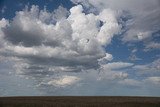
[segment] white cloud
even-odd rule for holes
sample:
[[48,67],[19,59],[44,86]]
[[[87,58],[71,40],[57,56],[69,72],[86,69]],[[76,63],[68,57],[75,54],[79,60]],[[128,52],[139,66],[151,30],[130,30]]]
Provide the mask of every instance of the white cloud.
[[0,21],[0,49],[1,49],[5,42],[3,38],[4,38],[5,35],[4,34],[3,29],[7,26],[9,25],[9,21],[4,18],[3,17]]
[[135,53],[138,51],[136,48],[135,48],[130,52]]
[[46,84],[50,85],[64,87],[70,85],[72,85],[79,81],[81,79],[75,76],[63,76],[58,79],[51,80]]
[[[96,70],[100,71],[99,77],[93,76],[98,80],[114,81],[116,82],[120,81],[120,84],[126,84],[131,85],[138,84],[138,82],[129,78],[129,74],[126,72],[128,68],[132,67],[137,70],[148,71],[152,69],[158,71],[158,66],[156,62],[151,65],[134,65],[133,63],[123,62],[110,62],[113,58],[112,54],[107,53],[103,47],[104,45],[107,46],[111,41],[114,35],[120,32],[121,28],[121,25],[119,25],[117,20],[118,16],[118,12],[110,8],[106,8],[99,12],[99,14],[93,14],[91,13],[87,14],[83,12],[83,7],[80,5],[71,8],[69,13],[64,7],[60,7],[53,12],[49,12],[45,9],[43,10],[39,10],[39,7],[33,5],[30,10],[27,6],[23,11],[16,12],[16,15],[11,22],[3,18],[0,22],[0,39],[3,41],[0,41],[2,47],[0,50],[1,57],[5,57],[11,60],[15,69],[17,74],[35,78],[41,83],[45,80],[44,84],[54,86],[64,86],[73,85],[81,79],[79,77],[71,76],[62,76],[56,79],[54,73],[57,72],[70,72],[87,71],[91,72]],[[140,37],[142,40],[148,37]],[[138,50],[133,50],[133,54]],[[84,80],[88,79],[85,76]],[[90,76],[91,74],[87,74]]]
[[116,13],[114,13],[114,11],[110,9],[104,9],[99,15],[99,19],[103,22],[103,26],[102,26],[98,35],[97,36],[98,41],[103,45],[106,45],[110,43],[112,38],[114,35],[114,34],[118,34],[120,31],[121,27],[118,23],[116,17]]
[[[119,32],[120,28],[120,26],[119,26],[115,16],[114,11],[110,10],[111,9],[105,10],[98,15],[97,16],[91,13],[92,14],[84,15],[86,14],[82,13],[83,9],[81,5],[79,5],[70,9],[71,15],[69,17],[70,22],[72,23],[73,35],[72,35],[74,39],[78,37],[79,38],[83,38],[88,40],[92,40],[92,39],[97,41],[101,44],[99,45],[106,45],[110,43],[113,36]],[[100,20],[101,21],[104,23],[101,27],[98,25]],[[107,18],[103,19],[104,14]],[[100,32],[99,30],[100,28]]]
[[69,13],[66,8],[65,8],[61,6],[59,6],[58,9],[55,10],[54,13],[53,17],[58,21],[66,18],[67,16],[68,14],[69,16]]
[[133,63],[121,62],[113,62],[109,63],[102,65],[102,69],[103,68],[107,70],[114,70],[123,68],[130,67],[134,65]]
[[147,51],[156,49],[160,49],[160,43],[155,42],[151,42],[145,45],[145,49],[143,50]]
[[[128,30],[122,40],[126,42],[135,41],[144,41],[151,37],[151,33],[159,29],[159,9],[156,0],[151,1],[147,0],[145,1],[122,0],[118,2],[115,0],[78,0],[71,0],[75,2],[83,2],[84,7],[92,5],[92,9],[98,10],[94,14],[89,12],[84,12],[83,6],[79,5],[72,7],[69,11],[61,6],[56,10],[50,12],[45,8],[41,11],[38,6],[33,5],[31,8],[27,7],[21,11],[17,11],[15,17],[11,20],[7,20],[4,18],[0,20],[0,60],[10,60],[15,69],[17,74],[26,76],[26,78],[33,77],[38,84],[43,85],[59,87],[63,87],[77,84],[78,82],[83,81],[81,85],[95,82],[95,84],[105,85],[111,82],[122,85],[129,86],[138,86],[144,82],[148,82],[156,84],[159,84],[160,66],[159,59],[150,64],[142,65],[134,65],[133,63],[123,62],[110,62],[113,58],[112,54],[107,53],[104,47],[111,43],[113,36],[121,32],[121,26],[118,19],[124,14],[122,10],[128,11],[132,15],[132,20],[130,20],[125,23]],[[148,75],[139,81],[130,77],[130,73],[129,70],[135,70],[135,76],[138,71]],[[146,49],[154,48],[159,50],[159,43],[150,42],[150,44],[146,44]],[[69,76],[65,74],[72,72],[79,72],[83,73],[78,76]],[[133,54],[137,52],[135,48],[132,52],[131,60],[140,60]],[[99,82],[103,80],[102,84]],[[62,76],[58,76],[59,73]]]
[[[51,62],[51,59],[61,60],[67,63],[74,63],[81,66],[88,64],[90,65],[97,66],[98,64],[98,59],[107,59],[105,58],[110,57],[109,60],[112,60],[111,56],[107,56],[108,55],[102,47],[102,45],[106,45],[109,44],[114,34],[118,33],[120,28],[117,21],[113,11],[109,9],[103,11],[100,15],[88,14],[83,13],[83,7],[80,5],[70,8],[70,14],[68,18],[66,16],[62,18],[62,17],[57,16],[60,13],[64,14],[60,16],[66,15],[66,9],[59,7],[58,10],[55,10],[55,13],[50,13],[45,9],[40,11],[38,6],[33,5],[29,10],[27,6],[23,11],[16,12],[16,15],[11,22],[9,26],[3,29],[4,38],[7,42],[7,46],[3,49],[3,53],[10,51],[10,55],[13,55],[21,58],[25,57],[42,58],[52,58],[48,61]],[[103,21],[104,25],[99,26],[99,21]],[[55,14],[56,16],[56,24],[53,24],[54,18]],[[103,14],[104,15],[109,18],[103,20]],[[0,21],[4,22],[5,18]]]
[[104,69],[104,70],[101,69],[99,76],[97,79],[99,81],[107,81],[108,83],[114,81],[116,83],[120,80],[122,80],[128,78],[128,73],[127,73],[120,71],[115,72],[117,71],[107,70]]
[[[9,59],[14,67],[17,74],[35,78],[39,79],[40,84],[43,80],[39,78],[47,78],[47,76],[53,76],[53,73],[58,72],[75,72],[92,69],[99,69],[102,63],[104,64],[113,59],[112,55],[106,52],[106,50],[102,47],[108,45],[115,34],[119,33],[121,27],[118,23],[117,18],[115,11],[110,9],[106,9],[98,14],[96,15],[91,13],[87,14],[83,12],[83,6],[79,5],[72,7],[69,12],[64,8],[60,6],[58,9],[51,12],[47,11],[46,8],[40,10],[38,6],[32,5],[30,9],[27,5],[22,11],[17,11],[15,16],[12,20],[8,21],[3,18],[0,22],[1,30],[1,34],[0,38],[5,41],[1,43],[3,46],[0,51],[0,55],[5,57]],[[65,76],[63,80],[55,80],[48,84],[55,83],[60,85],[70,84],[64,81],[70,82],[76,78],[70,78],[67,80]],[[126,76],[127,75],[122,73],[116,74],[115,72],[114,78]],[[63,81],[59,83],[58,81]],[[104,16],[108,18],[104,18]]]
[[99,78],[100,76],[99,80],[105,80],[103,79],[112,80],[122,80],[128,78],[128,73],[126,73],[127,67],[131,67],[134,65],[132,63],[122,62],[110,62],[112,63],[102,64],[100,69],[99,70],[100,74],[98,75],[100,75]]
[[137,74],[142,75],[144,75],[145,73],[145,75],[150,77],[151,76],[159,76],[160,74],[160,59],[157,59],[152,62],[148,64],[138,65],[133,66],[133,69],[135,69],[137,73]]
[[[121,11],[126,11],[130,14],[132,19],[125,22],[126,27],[127,31],[123,37],[122,41],[126,42],[143,41],[148,38],[152,38],[152,33],[158,31],[160,27],[160,18],[159,20],[160,14],[160,9],[159,4],[160,4],[159,0],[138,0],[118,0],[120,1],[114,0],[76,0],[71,0],[74,4],[80,3],[87,7],[91,7],[94,6],[99,12],[104,11],[104,10],[109,8],[113,10],[117,11],[117,16],[123,16],[123,12]],[[127,16],[126,18],[128,18]]]
[[4,18],[2,18],[0,22],[0,28],[2,28],[6,27],[7,24],[8,26],[9,22]]
[[102,64],[106,64],[107,62],[112,60],[113,58],[113,56],[111,54],[107,53],[106,52],[106,56],[102,58],[98,59],[99,64],[101,65]]

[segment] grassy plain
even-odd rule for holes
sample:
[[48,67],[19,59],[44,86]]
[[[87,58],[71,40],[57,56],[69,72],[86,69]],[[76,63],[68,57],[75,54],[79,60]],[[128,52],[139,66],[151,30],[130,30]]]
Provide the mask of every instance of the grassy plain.
[[103,96],[89,97],[82,97],[74,96],[52,97],[44,96],[42,97],[0,97],[0,107],[160,107],[160,97],[107,97]]

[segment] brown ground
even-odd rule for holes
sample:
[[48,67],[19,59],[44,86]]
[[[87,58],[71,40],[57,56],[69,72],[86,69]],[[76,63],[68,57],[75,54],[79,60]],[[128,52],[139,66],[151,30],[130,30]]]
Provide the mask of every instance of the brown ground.
[[0,97],[0,107],[160,107],[160,97]]

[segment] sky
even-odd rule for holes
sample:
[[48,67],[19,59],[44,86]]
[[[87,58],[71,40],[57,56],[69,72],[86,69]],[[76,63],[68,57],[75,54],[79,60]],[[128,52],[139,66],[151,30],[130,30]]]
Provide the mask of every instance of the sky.
[[160,0],[78,0],[1,0],[0,3],[0,96],[80,96],[156,96],[160,97],[160,15]]

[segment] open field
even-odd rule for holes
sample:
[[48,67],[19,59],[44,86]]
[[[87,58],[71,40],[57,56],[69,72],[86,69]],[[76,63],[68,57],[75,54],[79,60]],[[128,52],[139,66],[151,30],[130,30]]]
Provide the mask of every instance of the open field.
[[65,96],[67,97],[0,97],[0,107],[160,107],[160,97],[69,97]]

